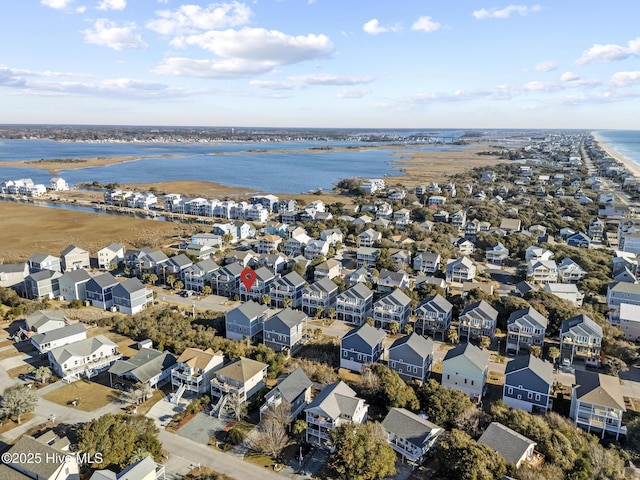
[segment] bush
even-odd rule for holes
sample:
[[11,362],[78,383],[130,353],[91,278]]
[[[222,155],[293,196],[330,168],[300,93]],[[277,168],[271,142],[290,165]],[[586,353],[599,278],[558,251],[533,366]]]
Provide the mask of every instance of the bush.
[[244,441],[245,435],[243,431],[236,427],[234,427],[229,431],[227,441],[232,445],[238,445],[242,443]]

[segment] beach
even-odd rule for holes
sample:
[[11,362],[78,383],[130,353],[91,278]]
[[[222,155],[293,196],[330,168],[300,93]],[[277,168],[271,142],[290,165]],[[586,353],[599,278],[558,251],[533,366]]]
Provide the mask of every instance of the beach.
[[[101,167],[121,163],[139,160],[141,156],[111,156],[107,157],[91,157],[83,158],[61,159],[28,160],[13,162],[0,162],[0,167],[15,167],[34,168],[47,170],[51,175],[58,175],[60,170],[71,170],[94,167]],[[165,154],[163,155],[153,155],[147,156],[144,158],[169,158],[174,156]]]
[[603,139],[596,134],[595,132],[591,132],[594,139],[602,150],[603,150],[610,156],[623,166],[634,176],[640,178],[640,164],[637,163],[624,156],[612,149],[609,145],[605,143]]

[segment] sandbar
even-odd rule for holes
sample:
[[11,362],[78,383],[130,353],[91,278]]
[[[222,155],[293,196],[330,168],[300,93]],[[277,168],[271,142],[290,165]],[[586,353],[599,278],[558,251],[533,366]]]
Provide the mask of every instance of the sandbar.
[[0,167],[17,167],[43,169],[54,175],[58,175],[61,170],[72,170],[85,168],[98,167],[127,162],[150,158],[171,158],[179,155],[164,154],[163,155],[127,156],[96,157],[78,158],[45,159],[39,160],[10,161],[0,162]]

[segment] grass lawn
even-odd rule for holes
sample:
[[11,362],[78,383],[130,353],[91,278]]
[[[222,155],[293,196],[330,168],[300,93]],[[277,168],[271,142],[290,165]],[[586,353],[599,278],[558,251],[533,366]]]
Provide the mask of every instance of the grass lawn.
[[504,374],[497,372],[493,371],[489,371],[487,382],[489,384],[497,385],[501,386],[504,385]]
[[86,380],[80,380],[59,388],[43,396],[43,398],[63,406],[67,406],[76,399],[80,400],[75,408],[83,411],[90,412],[105,406],[117,399],[121,393],[119,390],[114,389]]
[[210,479],[223,480],[236,480],[231,477],[213,470],[207,467],[203,466],[195,468],[188,472],[184,478],[186,480],[197,480],[201,479],[206,480]]
[[276,463],[272,458],[259,452],[253,450],[249,450],[244,456],[244,460],[255,465],[267,468],[273,470],[273,468]]
[[339,378],[346,383],[357,384],[361,383],[361,375],[344,368],[340,368],[338,372]]
[[[20,425],[12,419],[3,419],[0,426],[0,434],[4,433]],[[21,416],[21,424],[29,421],[34,417],[34,413],[29,413]]]

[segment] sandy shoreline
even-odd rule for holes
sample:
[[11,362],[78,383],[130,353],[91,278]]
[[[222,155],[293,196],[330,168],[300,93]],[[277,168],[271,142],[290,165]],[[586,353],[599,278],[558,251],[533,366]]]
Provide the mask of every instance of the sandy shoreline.
[[594,132],[591,132],[591,134],[598,145],[605,152],[619,163],[625,167],[633,176],[640,178],[640,164],[633,161],[621,154],[617,152],[610,146],[600,137]]
[[67,159],[33,160],[28,160],[9,162],[0,162],[0,167],[16,167],[42,169],[46,170],[53,175],[58,175],[60,170],[72,170],[85,168],[98,167],[152,158],[170,158],[179,156],[172,154],[164,154],[162,155],[150,155],[142,157],[138,155],[134,156],[91,157]]

